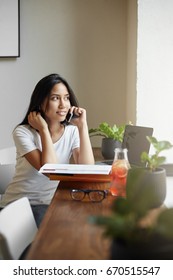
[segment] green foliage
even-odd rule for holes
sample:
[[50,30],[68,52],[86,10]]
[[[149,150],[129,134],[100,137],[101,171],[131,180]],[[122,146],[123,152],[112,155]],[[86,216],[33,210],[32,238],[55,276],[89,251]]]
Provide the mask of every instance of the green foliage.
[[109,138],[122,142],[123,140],[124,133],[125,127],[125,125],[117,126],[115,123],[112,127],[105,122],[102,122],[98,127],[93,129],[94,128],[89,129],[89,133],[90,137],[95,136],[99,136]]
[[137,199],[139,200],[137,204],[135,199],[127,199],[119,197],[115,199],[112,206],[112,210],[111,215],[107,216],[93,216],[89,218],[90,223],[96,224],[104,228],[104,235],[112,239],[117,240],[121,240],[127,244],[131,244],[142,241],[144,242],[147,241],[152,240],[153,235],[161,236],[165,238],[173,239],[173,208],[168,209],[164,209],[160,214],[156,222],[147,226],[143,227],[141,225],[141,219],[146,216],[150,209],[147,202],[150,196],[151,200],[151,193],[145,192]]
[[[139,222],[141,218],[141,211],[137,212],[134,206],[136,205],[129,200],[124,199],[126,198],[117,197],[112,206],[112,214],[109,216],[94,216],[90,217],[90,222],[94,223],[104,228],[104,235],[105,235],[114,239],[119,239],[127,241],[125,242],[130,242],[130,240],[133,240],[138,239],[141,229],[139,225]],[[147,211],[143,211],[143,215],[146,214]]]
[[[149,188],[139,188],[141,189],[135,187],[139,182],[143,172],[142,168],[137,168],[133,174],[129,182],[131,191],[133,195],[128,195],[128,200],[127,198],[117,197],[114,201],[112,205],[111,214],[108,216],[93,216],[89,218],[89,221],[94,224],[96,224],[104,228],[104,234],[112,239],[117,240],[121,240],[122,242],[134,244],[134,243],[142,241],[143,242],[153,240],[153,236],[160,236],[164,238],[173,240],[173,208],[167,209],[163,209],[154,223],[146,225],[142,227],[141,224],[141,219],[145,217],[151,208],[152,203],[155,198],[155,193]],[[152,144],[155,150],[155,154],[150,156],[146,152],[142,152],[141,159],[143,162],[147,163],[147,167],[154,171],[157,167],[165,161],[165,157],[161,156],[160,157],[160,153],[165,150],[172,148],[173,146],[170,142],[166,141],[159,141],[154,137],[147,137],[148,141]]]
[[147,136],[147,139],[154,148],[155,150],[155,154],[151,155],[147,154],[149,153],[143,152],[141,155],[141,161],[147,164],[147,167],[151,169],[152,171],[156,169],[156,168],[162,164],[163,164],[166,159],[164,156],[160,156],[160,153],[165,150],[172,148],[173,146],[169,141],[159,141],[154,137]]

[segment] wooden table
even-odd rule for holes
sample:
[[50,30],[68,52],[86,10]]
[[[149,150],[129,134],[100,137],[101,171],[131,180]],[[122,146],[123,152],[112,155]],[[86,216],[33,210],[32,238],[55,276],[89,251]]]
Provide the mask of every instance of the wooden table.
[[100,182],[96,183],[92,182],[78,182],[74,181],[70,182],[66,181],[61,181],[40,227],[33,243],[27,255],[27,259],[37,259],[44,260],[42,259],[76,260],[100,260],[109,259],[109,253],[110,243],[109,239],[103,237],[103,229],[88,222],[88,218],[93,215],[103,214],[105,215],[109,213],[111,204],[114,198],[110,194],[101,202],[92,202],[87,199],[84,201],[75,201],[71,199],[70,191],[72,188],[87,189],[109,189],[109,182]]
[[[86,201],[77,202],[72,200],[70,194],[70,190],[73,188],[109,189],[109,182],[99,182],[97,183],[91,182],[61,181],[40,227],[33,243],[27,255],[27,259],[38,259],[42,260],[46,259],[73,260],[100,260],[109,259],[110,240],[103,237],[103,230],[101,227],[90,224],[88,220],[89,216],[102,214],[106,215],[110,212],[110,208],[114,198],[109,194],[102,202],[94,203],[86,200]],[[167,183],[167,197],[164,204],[169,207],[173,205],[172,199],[173,189],[173,178],[170,177]],[[153,209],[145,219],[141,221],[143,225],[152,223],[157,218],[158,214],[162,209]]]

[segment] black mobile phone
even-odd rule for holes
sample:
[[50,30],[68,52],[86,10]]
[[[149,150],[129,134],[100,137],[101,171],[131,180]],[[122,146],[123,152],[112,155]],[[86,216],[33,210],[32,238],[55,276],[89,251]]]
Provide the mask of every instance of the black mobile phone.
[[68,112],[66,116],[66,119],[60,123],[63,124],[69,124],[72,118],[76,118],[80,117],[75,114]]
[[76,118],[80,117],[79,116],[73,113],[68,112],[66,118],[66,120],[68,123],[72,120],[70,119]]

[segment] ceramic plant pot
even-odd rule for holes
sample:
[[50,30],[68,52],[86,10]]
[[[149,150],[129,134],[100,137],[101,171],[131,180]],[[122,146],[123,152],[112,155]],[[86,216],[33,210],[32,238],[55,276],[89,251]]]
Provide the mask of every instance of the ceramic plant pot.
[[133,200],[136,205],[138,202],[143,204],[150,208],[153,208],[161,206],[164,202],[166,195],[166,174],[165,169],[161,168],[158,168],[154,171],[150,171],[149,169],[145,168],[131,168],[128,172],[126,188],[126,195],[127,199]]
[[102,144],[101,149],[102,155],[104,158],[105,159],[114,159],[114,152],[115,148],[121,148],[122,144],[122,143],[113,139],[109,138],[103,138],[102,140]]
[[128,244],[122,241],[113,240],[111,246],[110,259],[119,260],[173,260],[173,240],[169,240],[162,237],[156,234],[152,236],[149,240],[145,240],[145,234],[144,232],[144,237],[142,241],[135,242]]

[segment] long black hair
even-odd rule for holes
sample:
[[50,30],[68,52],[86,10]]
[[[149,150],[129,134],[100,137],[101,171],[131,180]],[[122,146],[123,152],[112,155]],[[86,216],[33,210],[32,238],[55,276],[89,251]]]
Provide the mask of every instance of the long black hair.
[[[39,81],[36,85],[34,90],[31,96],[30,103],[26,114],[23,120],[19,125],[28,124],[28,116],[30,112],[35,111],[40,111],[41,106],[45,100],[50,94],[52,89],[54,86],[55,85],[59,83],[63,83],[66,87],[69,94],[69,98],[71,106],[79,107],[78,106],[78,101],[73,91],[65,79],[58,74],[51,74],[47,76],[46,76]],[[43,116],[44,118],[44,113]]]

